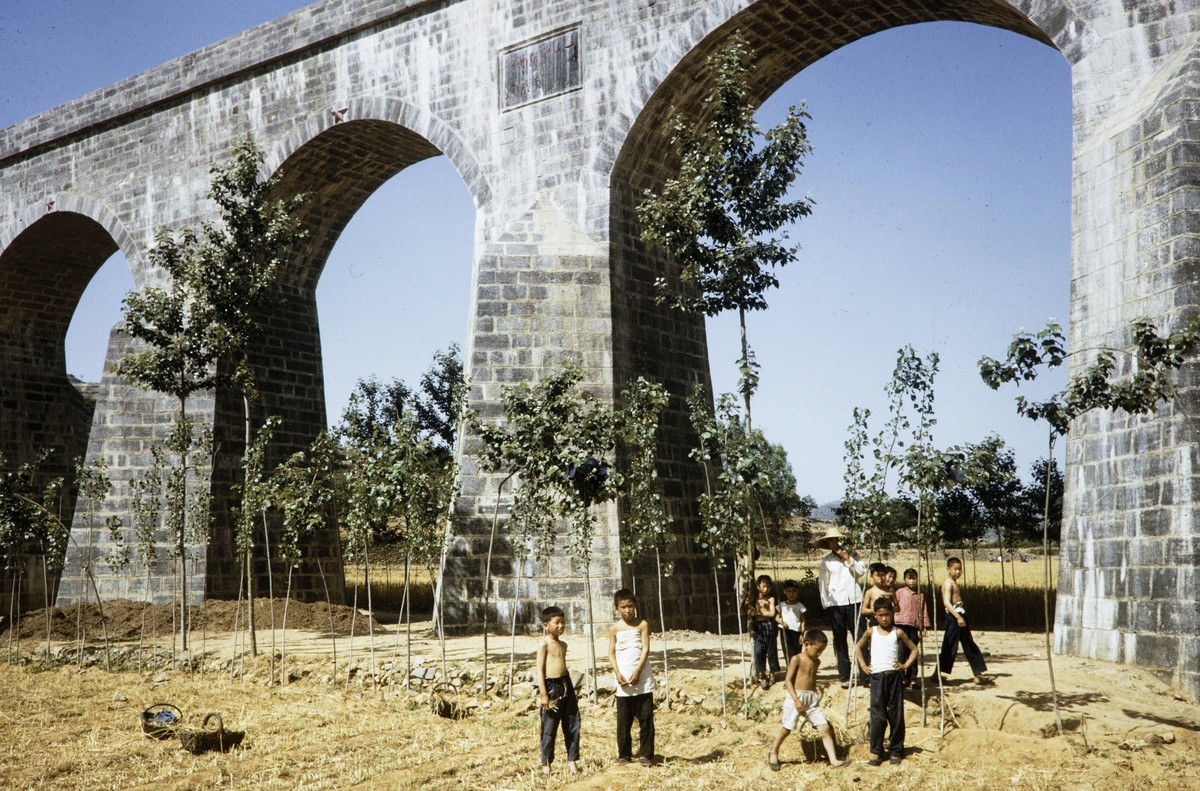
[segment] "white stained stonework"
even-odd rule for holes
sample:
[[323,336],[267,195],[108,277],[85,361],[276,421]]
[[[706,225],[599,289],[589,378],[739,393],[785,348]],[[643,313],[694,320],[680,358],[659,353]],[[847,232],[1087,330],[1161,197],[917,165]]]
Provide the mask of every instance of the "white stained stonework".
[[[279,454],[303,446],[324,423],[321,353],[314,292],[325,258],[349,218],[377,187],[411,163],[442,154],[456,167],[477,206],[471,332],[466,353],[474,409],[495,417],[502,386],[536,380],[568,358],[583,364],[590,390],[609,400],[637,375],[665,383],[674,396],[660,441],[664,501],[676,522],[678,540],[663,553],[674,569],[664,589],[666,613],[648,612],[669,627],[711,628],[716,614],[688,604],[710,599],[712,567],[695,538],[700,471],[686,457],[693,440],[682,398],[693,385],[709,383],[704,321],[656,305],[651,284],[669,265],[639,242],[634,208],[643,191],[670,171],[671,155],[660,132],[671,108],[697,109],[700,64],[735,27],[744,30],[761,56],[754,88],[764,98],[797,72],[841,46],[881,30],[924,21],[967,21],[1004,28],[1057,47],[1072,67],[1075,153],[1070,335],[1075,349],[1124,342],[1129,320],[1147,315],[1168,330],[1200,303],[1200,10],[1159,0],[553,0],[327,0],[0,131],[0,453],[19,463],[44,446],[57,450],[48,474],[67,473],[69,459],[82,453],[107,460],[118,488],[93,521],[128,513],[127,481],[140,474],[171,420],[172,404],[115,379],[111,367],[130,346],[115,332],[94,405],[66,380],[61,346],[72,309],[93,273],[114,250],[123,251],[138,286],[163,280],[146,255],[156,231],[210,220],[209,169],[249,134],[267,151],[267,173],[282,169],[287,189],[308,192],[309,243],[279,282],[279,308],[263,318],[266,330],[256,348],[265,413],[286,417]],[[1200,692],[1196,583],[1195,446],[1184,416],[1200,414],[1195,366],[1181,372],[1181,401],[1145,418],[1095,414],[1081,419],[1068,440],[1066,513],[1055,640],[1058,650],[1146,665],[1171,676],[1192,696]],[[219,391],[196,402],[196,414],[216,431],[222,452],[207,484],[214,498],[214,538],[198,552],[194,596],[231,596],[238,585],[229,521],[240,445],[240,401]],[[469,437],[450,564],[450,619],[472,625],[481,615],[483,559],[497,479],[476,470]],[[532,621],[537,607],[554,600],[582,624],[586,609],[578,562],[565,556],[523,566],[519,591],[511,549],[502,540],[493,566],[495,613]],[[595,618],[607,620],[611,587],[651,581],[647,563],[622,563],[618,512],[604,512],[590,571]],[[100,576],[106,547],[107,533],[88,526],[79,503],[59,601],[81,596],[85,565]],[[332,531],[316,546],[297,586],[308,596],[341,573]],[[138,584],[102,580],[101,590],[139,596]],[[159,581],[149,595],[171,595]]]

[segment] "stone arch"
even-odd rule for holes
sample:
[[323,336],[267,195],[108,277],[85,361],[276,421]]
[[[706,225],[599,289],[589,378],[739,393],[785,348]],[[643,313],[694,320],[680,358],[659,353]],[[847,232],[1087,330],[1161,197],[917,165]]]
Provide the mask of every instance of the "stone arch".
[[[462,179],[478,211],[492,201],[492,189],[479,163],[458,135],[436,117],[406,102],[385,96],[361,96],[297,125],[266,158],[264,176],[283,168],[287,191],[313,192],[318,197],[310,203],[322,203],[326,193],[337,192],[338,215],[321,224],[316,236],[322,236],[326,255],[342,229],[362,203],[384,182],[411,164],[439,155],[446,156]],[[322,167],[315,173],[291,173],[314,162],[330,166],[345,166],[344,154],[333,151],[339,142],[352,146],[367,158],[347,170],[355,176],[336,176]]]
[[[119,249],[132,250],[129,234],[111,210],[87,196],[64,193],[22,213],[13,229],[0,229],[0,452],[13,467],[33,460],[44,448],[50,454],[38,468],[43,479],[62,477],[66,482],[61,518],[69,525],[76,505],[70,486],[74,460],[86,454],[96,398],[93,388],[68,377],[64,345],[67,330],[83,292],[100,267]],[[45,595],[41,574],[23,574],[22,600],[39,607]],[[12,588],[6,584],[0,596],[7,596]],[[55,580],[50,580],[52,601]]]
[[[268,450],[270,465],[307,446],[326,425],[324,370],[315,290],[327,259],[348,222],[379,187],[410,165],[445,153],[464,181],[478,210],[490,200],[491,189],[461,141],[436,120],[399,101],[386,98],[358,98],[297,126],[269,152],[263,167],[264,175],[280,174],[279,194],[308,196],[298,215],[309,235],[278,276],[270,306],[261,318],[262,332],[249,355],[259,397],[252,409],[252,425],[259,426],[268,415],[282,416],[283,421]],[[240,458],[244,444],[244,406],[239,393],[219,389],[215,397],[214,434],[219,451],[213,466],[214,538],[208,546],[208,595],[224,596],[237,589],[237,570],[227,505],[236,505]],[[314,541],[314,551],[325,552],[331,564],[337,545],[336,532]],[[315,574],[302,574],[295,584],[302,591],[319,592],[321,584]],[[259,571],[265,584],[265,562]]]
[[[609,237],[612,292],[622,297],[613,301],[613,387],[618,391],[640,374],[664,383],[675,396],[661,436],[660,472],[678,528],[679,541],[671,551],[677,570],[698,553],[692,539],[698,515],[694,505],[703,485],[688,462],[687,449],[695,445],[683,397],[693,385],[709,386],[708,350],[703,317],[663,310],[655,301],[654,279],[668,274],[667,263],[639,242],[635,206],[646,189],[665,179],[672,169],[672,153],[660,132],[674,108],[698,115],[706,84],[697,78],[706,57],[715,52],[735,29],[743,31],[758,55],[752,90],[754,100],[760,104],[790,78],[829,53],[860,38],[895,27],[927,21],[962,21],[1003,28],[1073,54],[1078,38],[1090,35],[1085,25],[1059,3],[1043,3],[1035,11],[1043,24],[1030,17],[1035,10],[1002,1],[933,3],[851,0],[830,11],[828,5],[806,0],[723,0],[704,6],[661,45],[643,66],[635,87],[613,115],[591,167],[597,178],[609,178],[609,213],[607,228],[597,229]],[[677,572],[671,584],[685,586],[684,575]]]
[[[1005,29],[1040,41],[1058,49],[1073,64],[1094,34],[1069,3],[990,0],[983,2],[949,2],[930,9],[926,3],[890,3],[883,0],[857,0],[839,5],[835,13],[810,0],[724,0],[706,5],[664,42],[641,70],[633,90],[623,98],[606,129],[591,169],[615,177],[638,170],[628,163],[632,154],[641,164],[670,161],[656,133],[673,107],[686,108],[696,106],[704,86],[694,79],[703,62],[736,29],[742,29],[759,55],[759,68],[753,88],[760,103],[800,70],[844,45],[886,29],[925,22],[942,21],[970,22]],[[656,175],[653,170],[642,175],[648,181]]]

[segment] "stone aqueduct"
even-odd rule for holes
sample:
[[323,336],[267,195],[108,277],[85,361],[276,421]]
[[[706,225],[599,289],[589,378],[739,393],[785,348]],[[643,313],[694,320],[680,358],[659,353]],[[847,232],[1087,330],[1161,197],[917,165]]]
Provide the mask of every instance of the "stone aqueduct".
[[[1074,109],[1074,201],[1070,335],[1073,348],[1120,341],[1129,319],[1149,315],[1168,327],[1200,301],[1200,7],[1155,0],[327,0],[0,131],[0,451],[11,460],[27,459],[41,445],[108,461],[119,493],[101,508],[123,510],[123,483],[148,463],[147,447],[165,431],[172,405],[111,376],[127,341],[114,331],[93,409],[65,376],[63,339],[75,305],[93,273],[115,250],[122,250],[138,286],[157,280],[145,254],[156,229],[205,221],[214,209],[205,199],[210,164],[226,157],[235,138],[251,133],[268,153],[267,171],[283,168],[288,188],[309,192],[310,243],[285,274],[258,353],[266,409],[287,419],[286,449],[303,443],[324,424],[321,355],[313,292],[327,254],[350,217],[380,184],[412,163],[444,153],[461,175],[477,207],[472,321],[466,356],[475,407],[488,412],[504,383],[533,379],[565,357],[583,363],[593,389],[607,398],[639,374],[664,382],[677,394],[709,377],[703,323],[656,307],[650,285],[665,265],[640,246],[631,207],[667,159],[658,130],[670,107],[695,107],[699,63],[736,27],[746,32],[762,57],[755,88],[763,99],[795,73],[844,44],[887,28],[926,21],[959,20],[1004,28],[1056,47],[1072,65]],[[1149,419],[1093,414],[1074,429],[1067,446],[1068,488],[1056,632],[1057,650],[1143,665],[1170,673],[1193,695],[1200,694],[1200,613],[1196,605],[1198,456],[1180,415],[1168,408]],[[673,624],[703,626],[709,617],[681,603],[712,580],[689,539],[697,474],[686,463],[687,420],[677,397],[661,443],[661,470],[680,529],[670,595]],[[455,618],[470,621],[480,591],[481,539],[473,529],[492,511],[494,485],[467,460],[453,564]],[[236,408],[228,393],[217,392],[197,406],[223,441],[211,480],[218,518],[224,512],[237,453]],[[237,583],[227,525],[219,520],[192,594],[229,595]],[[526,587],[526,596],[584,606],[578,566],[556,557]],[[599,592],[630,578],[619,562],[615,511],[597,537],[592,576]],[[89,535],[82,504],[75,505],[74,537],[58,596],[60,604],[81,594],[80,547],[103,547],[105,535]],[[511,565],[502,560],[498,598],[512,600]],[[1184,403],[1197,406],[1195,370],[1185,370]],[[105,596],[141,592],[100,578]]]

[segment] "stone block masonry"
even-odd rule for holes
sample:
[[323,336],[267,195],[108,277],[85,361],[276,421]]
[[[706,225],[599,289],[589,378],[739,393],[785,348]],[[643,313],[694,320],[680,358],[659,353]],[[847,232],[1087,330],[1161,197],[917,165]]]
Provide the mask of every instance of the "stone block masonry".
[[[66,379],[60,347],[70,315],[90,276],[115,249],[123,251],[138,286],[162,281],[145,254],[155,232],[213,218],[206,194],[211,165],[226,158],[236,138],[251,134],[268,153],[267,171],[283,170],[285,190],[307,192],[310,242],[284,274],[255,362],[262,384],[261,413],[284,416],[280,454],[304,445],[324,423],[320,335],[313,294],[328,252],[366,197],[391,176],[425,157],[446,155],[462,177],[477,207],[472,322],[466,355],[473,409],[494,417],[503,385],[536,380],[570,358],[585,367],[588,388],[609,401],[639,375],[665,384],[673,396],[660,439],[660,474],[677,535],[662,557],[675,571],[664,586],[665,612],[643,595],[647,615],[669,627],[712,628],[712,563],[698,542],[695,500],[703,479],[686,452],[694,443],[683,400],[690,389],[710,382],[703,321],[656,305],[652,283],[672,266],[641,243],[634,209],[641,193],[671,172],[672,157],[659,130],[671,109],[698,110],[700,64],[735,27],[744,30],[761,56],[754,89],[763,99],[791,76],[840,46],[884,29],[927,21],[965,21],[1005,28],[1057,48],[1072,65],[1075,152],[1071,316],[1071,346],[1123,345],[1129,320],[1148,315],[1166,331],[1196,310],[1200,289],[1200,119],[1197,115],[1200,9],[1148,0],[1103,3],[1092,0],[618,0],[614,2],[551,0],[327,0],[0,131],[0,451],[16,463],[49,445],[64,459],[81,452],[108,461],[118,490],[93,516],[128,513],[128,481],[140,474],[169,423],[172,405],[111,376],[127,343],[115,334],[87,435],[88,406]],[[1067,445],[1067,493],[1056,639],[1057,650],[1154,667],[1197,696],[1197,452],[1190,426],[1200,402],[1194,363],[1182,371],[1180,399],[1149,417],[1091,414],[1074,427]],[[234,393],[212,393],[196,402],[196,414],[225,440],[206,485],[215,499],[213,538],[197,548],[196,596],[231,596],[237,584],[230,532],[241,411]],[[451,549],[448,616],[467,628],[479,622],[484,544],[496,504],[496,477],[482,474],[467,454]],[[530,624],[538,607],[552,601],[567,607],[571,624],[584,624],[588,608],[578,561],[562,554],[542,564],[519,563],[505,544],[494,559],[493,615]],[[650,559],[623,561],[620,513],[604,511],[589,570],[595,618],[606,622],[613,586],[654,590]],[[58,599],[65,604],[81,594],[85,566],[102,573],[105,565],[71,550]],[[73,502],[75,546],[104,555],[107,538],[80,515],[98,510]],[[339,575],[332,529],[312,549],[317,571]],[[140,594],[134,583],[99,579],[105,595]],[[165,560],[150,577],[150,596],[164,590]],[[314,596],[317,584],[310,573],[300,587]]]

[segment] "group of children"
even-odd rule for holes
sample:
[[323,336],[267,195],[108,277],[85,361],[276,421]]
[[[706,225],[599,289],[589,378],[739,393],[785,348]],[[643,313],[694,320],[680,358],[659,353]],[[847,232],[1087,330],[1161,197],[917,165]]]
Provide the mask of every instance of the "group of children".
[[[875,611],[880,601],[887,601],[891,606],[893,623],[908,640],[900,645],[899,661],[904,662],[915,649],[907,646],[914,645],[923,639],[930,625],[929,614],[924,605],[924,596],[919,591],[918,572],[912,567],[904,571],[903,586],[896,588],[896,569],[883,563],[872,563],[868,571],[872,584],[864,593],[861,611],[868,629],[877,625],[878,621]],[[917,666],[910,663],[901,681],[903,688],[912,687],[916,682]],[[871,660],[869,644],[864,652],[869,664]]]
[[756,678],[764,690],[769,689],[776,673],[780,670],[777,650],[780,635],[782,635],[786,662],[801,651],[801,637],[806,631],[806,606],[799,601],[800,586],[793,580],[786,581],[782,587],[784,599],[778,603],[774,594],[774,585],[770,576],[762,575],[757,578],[754,596],[748,596],[745,604],[747,615],[753,635],[753,653]]
[[[855,659],[870,687],[868,732],[871,756],[867,764],[878,767],[886,759],[895,766],[903,761],[905,732],[902,691],[916,682],[917,644],[923,639],[930,624],[916,569],[905,569],[903,586],[895,590],[896,570],[879,562],[869,568],[872,584],[863,597],[862,612],[867,621],[855,644]],[[803,716],[817,729],[829,761],[834,768],[847,767],[851,762],[838,760],[833,732],[820,707],[815,678],[829,638],[819,629],[806,630],[805,606],[799,602],[799,585],[791,579],[782,585],[783,601],[775,601],[773,580],[764,574],[756,579],[755,594],[747,599],[746,608],[754,638],[754,666],[764,690],[770,687],[773,673],[778,671],[777,641],[781,629],[787,665],[782,726],[767,757],[768,768],[779,772],[779,748]],[[637,614],[636,598],[630,590],[622,589],[613,594],[617,618],[610,627],[608,656],[616,685],[617,742],[618,764],[632,762],[632,723],[637,720],[639,728],[638,762],[648,766],[654,762],[653,674],[649,662],[649,623]],[[549,607],[541,612],[545,633],[537,653],[536,677],[541,705],[541,761],[543,773],[550,773],[558,730],[562,728],[571,774],[578,772],[580,720],[577,696],[566,668],[565,616],[561,608]],[[985,683],[986,664],[965,620],[966,611],[957,582],[963,572],[960,558],[949,558],[941,598],[947,617],[939,659],[939,672],[949,675],[961,643],[977,683]]]

